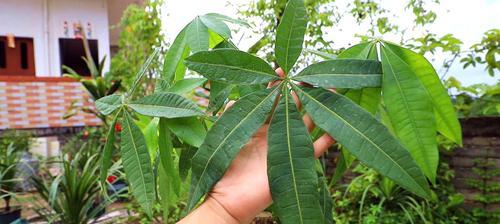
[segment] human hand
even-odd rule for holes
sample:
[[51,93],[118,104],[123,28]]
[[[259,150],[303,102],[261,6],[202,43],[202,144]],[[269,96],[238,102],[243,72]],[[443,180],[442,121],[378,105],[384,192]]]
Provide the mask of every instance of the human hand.
[[[255,216],[271,205],[272,201],[268,180],[267,171],[267,153],[268,149],[267,140],[269,124],[265,123],[253,136],[249,141],[241,150],[232,163],[224,175],[215,185],[203,204],[179,223],[209,223],[213,221],[212,223],[250,223]],[[314,154],[317,159],[321,155],[335,142],[327,133],[314,142]],[[305,124],[309,131],[314,130],[314,125],[310,117],[306,114],[303,118]],[[284,75],[283,70],[277,68],[276,73],[283,78]],[[293,95],[296,105],[300,108],[300,103],[296,95]],[[276,85],[278,83],[271,83],[270,86]],[[212,220],[209,218],[217,218]]]

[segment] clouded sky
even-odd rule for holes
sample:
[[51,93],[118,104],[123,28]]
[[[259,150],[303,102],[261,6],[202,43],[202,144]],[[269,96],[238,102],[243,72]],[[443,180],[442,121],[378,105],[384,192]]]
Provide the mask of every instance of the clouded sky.
[[[435,10],[438,16],[436,22],[429,27],[430,32],[442,35],[449,33],[453,34],[459,39],[463,41],[466,49],[472,44],[480,41],[484,32],[490,29],[496,28],[500,28],[500,0],[440,0],[440,4]],[[227,15],[233,17],[237,17],[236,12],[236,7],[230,5],[237,5],[246,4],[249,0],[167,0],[165,4],[163,22],[168,41],[171,41],[184,26],[196,16],[211,12],[215,12]],[[362,33],[366,27],[360,26],[351,26],[354,22],[346,19],[329,33],[325,39],[333,40],[337,47],[345,47],[355,43],[359,40],[353,37],[355,33]],[[457,62],[448,74],[456,77],[465,84],[484,83],[496,83],[500,79],[489,77],[483,67],[462,69]],[[393,13],[399,24],[411,24],[413,19],[410,11],[403,10],[407,1],[397,0],[384,0],[382,6]],[[248,34],[250,31],[244,31],[234,36],[238,38],[243,36],[242,40],[239,44],[240,49],[247,49],[255,40],[255,36],[251,39]],[[430,59],[434,59],[433,62],[439,72],[444,56],[438,55],[425,55]],[[410,35],[421,36],[425,31],[421,30],[412,31]],[[353,1],[349,0],[337,0],[338,5],[344,5]],[[384,39],[391,40],[398,43],[398,40],[390,36],[384,36]]]

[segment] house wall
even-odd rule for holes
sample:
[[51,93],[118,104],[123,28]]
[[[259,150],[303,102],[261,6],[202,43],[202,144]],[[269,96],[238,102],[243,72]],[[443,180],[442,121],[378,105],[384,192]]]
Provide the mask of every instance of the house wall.
[[[73,23],[81,23],[87,32],[87,23],[91,24],[91,34],[88,39],[98,39],[98,50],[100,58],[110,54],[109,32],[106,0],[0,0],[0,21],[2,21],[0,28],[0,35],[5,35],[11,33],[19,37],[32,37],[34,40],[34,47],[36,74],[37,77],[57,77],[61,76],[59,49],[59,38],[74,38]],[[65,33],[64,24],[67,20],[69,32]],[[109,60],[107,60],[105,66],[105,71],[109,70]]]

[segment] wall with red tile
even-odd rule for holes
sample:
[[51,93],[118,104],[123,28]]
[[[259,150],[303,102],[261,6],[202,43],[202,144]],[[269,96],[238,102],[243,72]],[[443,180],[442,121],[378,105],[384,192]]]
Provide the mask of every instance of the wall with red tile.
[[91,114],[80,112],[76,115],[68,119],[62,119],[73,101],[78,105],[93,106],[87,93],[79,82],[61,78],[53,78],[51,79],[15,80],[0,80],[0,130],[5,129],[15,129],[65,127],[86,126],[93,126],[100,125],[100,120]]

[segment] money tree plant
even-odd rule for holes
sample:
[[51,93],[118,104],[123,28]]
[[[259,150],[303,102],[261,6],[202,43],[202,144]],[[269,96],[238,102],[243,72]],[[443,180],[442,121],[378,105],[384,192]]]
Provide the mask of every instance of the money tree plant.
[[[206,134],[205,121],[209,119],[199,106],[184,96],[207,81],[205,78],[185,78],[186,69],[183,64],[183,59],[193,53],[215,47],[231,37],[231,31],[226,23],[234,23],[239,25],[248,26],[245,22],[233,19],[219,14],[212,13],[198,16],[185,26],[175,39],[165,56],[162,71],[150,71],[149,67],[159,57],[159,51],[155,51],[147,60],[138,73],[134,82],[128,91],[103,97],[96,101],[96,107],[103,116],[114,116],[107,135],[101,163],[100,175],[101,183],[105,183],[112,160],[116,137],[119,133],[119,146],[122,165],[132,194],[147,215],[152,216],[153,205],[159,200],[163,210],[164,221],[168,219],[169,206],[175,203],[175,197],[181,198],[182,182],[188,174],[190,160],[196,148],[200,146]],[[147,72],[155,73],[156,81],[155,89],[153,93],[140,98],[136,96],[135,92]],[[211,98],[211,105],[221,105],[220,101]]]
[[[312,137],[302,120],[302,114],[307,113],[321,130],[329,134],[345,149],[362,163],[390,179],[405,189],[425,198],[431,197],[428,181],[435,182],[438,154],[436,139],[437,132],[456,142],[461,143],[460,128],[450,100],[432,66],[424,57],[397,45],[378,39],[349,48],[335,59],[313,64],[296,73],[293,68],[301,53],[308,19],[303,0],[289,0],[277,28],[275,49],[276,61],[286,75],[280,78],[268,63],[257,57],[234,48],[225,48],[198,52],[186,58],[184,63],[187,68],[202,75],[211,81],[236,86],[262,85],[271,82],[279,82],[277,86],[252,92],[242,97],[223,113],[213,125],[192,160],[192,176],[190,194],[187,207],[190,211],[224,174],[240,150],[257,130],[269,119],[267,169],[273,204],[272,209],[282,223],[318,223],[331,222],[331,211],[320,196],[324,185],[318,181],[314,156]],[[295,103],[291,94],[296,94],[302,105],[304,112]],[[337,88],[342,94],[326,89]]]

